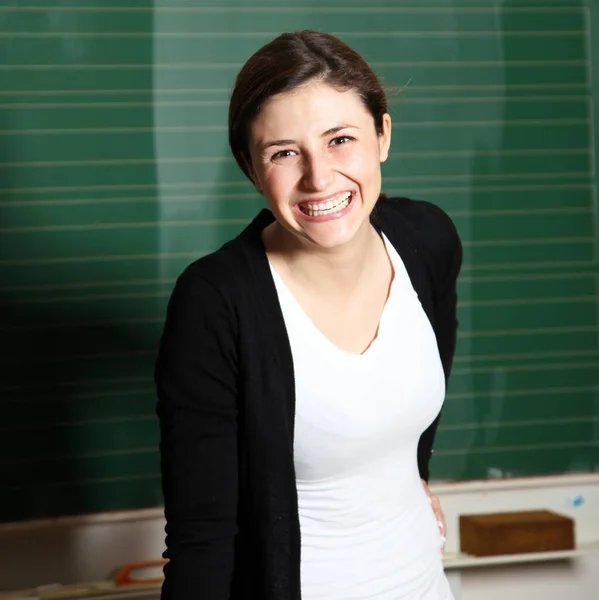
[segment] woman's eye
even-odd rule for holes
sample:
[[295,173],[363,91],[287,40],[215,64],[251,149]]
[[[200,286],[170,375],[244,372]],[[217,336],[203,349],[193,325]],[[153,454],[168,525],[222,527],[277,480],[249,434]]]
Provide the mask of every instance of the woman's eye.
[[289,150],[283,150],[276,153],[272,156],[272,160],[275,160],[287,157],[291,157],[296,155],[295,151]]
[[332,145],[341,145],[353,140],[355,138],[353,138],[349,136],[341,136],[336,138],[335,138],[329,143]]

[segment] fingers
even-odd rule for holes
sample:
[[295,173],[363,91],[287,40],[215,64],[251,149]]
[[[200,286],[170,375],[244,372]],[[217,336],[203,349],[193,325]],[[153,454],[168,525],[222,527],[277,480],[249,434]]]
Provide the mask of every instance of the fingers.
[[446,524],[443,512],[438,497],[433,495],[431,498],[432,503],[432,507],[440,529],[442,534],[445,535],[446,529]]
[[446,539],[446,533],[447,529],[444,514],[438,497],[434,495],[430,495],[431,503],[433,510],[439,529],[441,539],[442,543],[442,553],[444,550]]
[[439,529],[441,541],[441,552],[443,555],[446,541],[446,533],[447,529],[444,514],[438,497],[432,494],[426,481],[422,479],[421,481],[425,492],[430,501]]

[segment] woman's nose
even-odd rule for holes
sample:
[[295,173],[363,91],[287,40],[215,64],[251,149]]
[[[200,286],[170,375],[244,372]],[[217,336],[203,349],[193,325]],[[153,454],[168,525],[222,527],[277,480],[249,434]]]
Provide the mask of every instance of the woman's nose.
[[326,154],[316,154],[314,155],[304,156],[303,167],[304,165],[303,182],[305,187],[311,191],[323,191],[329,189],[333,178],[333,171],[330,159]]

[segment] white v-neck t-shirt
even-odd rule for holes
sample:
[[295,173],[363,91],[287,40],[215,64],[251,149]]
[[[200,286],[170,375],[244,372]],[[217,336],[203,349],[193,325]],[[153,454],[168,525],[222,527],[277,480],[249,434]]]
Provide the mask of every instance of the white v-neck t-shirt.
[[314,324],[271,266],[290,342],[294,365],[296,402],[294,454],[301,538],[301,591],[303,600],[453,600],[442,566],[440,532],[430,503],[423,489],[417,466],[417,448],[420,435],[432,422],[441,408],[445,391],[444,375],[433,330],[416,294],[402,260],[385,236],[385,244],[396,273],[382,314],[377,337],[365,353],[358,355],[338,349]]

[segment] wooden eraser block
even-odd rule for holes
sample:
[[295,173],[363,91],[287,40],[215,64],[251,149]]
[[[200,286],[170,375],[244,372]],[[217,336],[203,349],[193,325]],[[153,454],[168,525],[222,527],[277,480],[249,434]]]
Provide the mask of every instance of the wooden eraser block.
[[516,512],[469,515],[461,515],[459,519],[460,541],[461,552],[476,556],[495,556],[499,555],[550,551],[571,550],[575,548],[574,529],[574,521],[567,517],[548,511],[522,511]]

